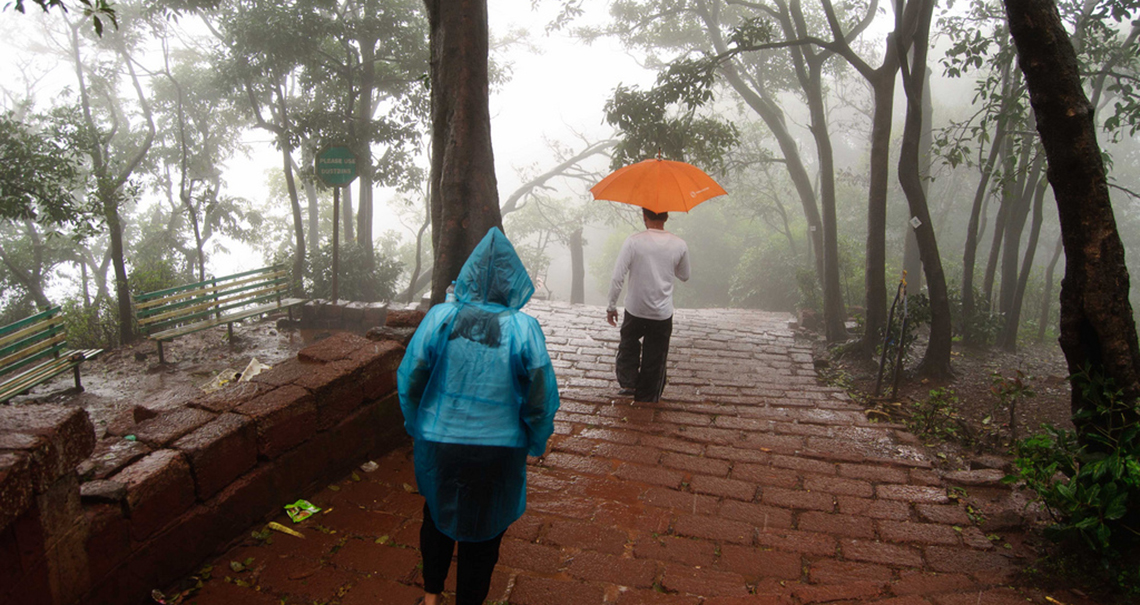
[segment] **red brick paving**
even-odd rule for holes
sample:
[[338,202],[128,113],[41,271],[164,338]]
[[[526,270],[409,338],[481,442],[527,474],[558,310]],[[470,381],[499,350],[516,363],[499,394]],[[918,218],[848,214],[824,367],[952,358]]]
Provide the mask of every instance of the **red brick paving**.
[[[900,426],[871,424],[842,391],[818,384],[809,348],[795,344],[786,316],[738,310],[678,310],[664,401],[651,405],[616,398],[616,384],[608,377],[619,334],[604,324],[602,308],[537,302],[528,310],[543,323],[564,400],[547,456],[531,460],[528,512],[506,534],[488,602],[524,605],[806,605],[810,603],[904,605],[1044,604],[1044,594],[1007,586],[1024,561],[1008,550],[996,549],[948,494],[939,474]],[[271,545],[250,538],[213,560],[212,576],[188,602],[203,605],[298,603],[414,605],[423,596],[417,547],[422,498],[415,493],[410,447],[405,446],[376,461],[380,467],[305,496],[327,510],[295,526],[306,539],[273,532]],[[229,562],[251,560],[249,569],[233,573]],[[1053,594],[1065,603],[1080,603],[1079,597]]]

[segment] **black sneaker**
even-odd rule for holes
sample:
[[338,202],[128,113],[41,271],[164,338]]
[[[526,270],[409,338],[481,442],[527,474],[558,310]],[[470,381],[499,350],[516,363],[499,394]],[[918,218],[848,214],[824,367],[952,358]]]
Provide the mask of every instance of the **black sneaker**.
[[619,396],[633,396],[636,391],[632,388],[621,388],[618,393]]

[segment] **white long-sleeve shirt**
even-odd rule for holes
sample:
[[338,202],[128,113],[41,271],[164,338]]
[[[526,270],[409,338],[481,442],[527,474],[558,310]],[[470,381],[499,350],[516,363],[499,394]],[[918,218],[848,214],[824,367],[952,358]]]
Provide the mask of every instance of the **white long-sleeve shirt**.
[[674,311],[672,297],[675,278],[687,282],[690,273],[687,245],[680,237],[660,229],[648,229],[630,236],[623,244],[614,268],[609,295],[608,310],[616,310],[627,272],[630,279],[625,299],[625,308],[630,314],[644,319],[661,320],[671,317]]

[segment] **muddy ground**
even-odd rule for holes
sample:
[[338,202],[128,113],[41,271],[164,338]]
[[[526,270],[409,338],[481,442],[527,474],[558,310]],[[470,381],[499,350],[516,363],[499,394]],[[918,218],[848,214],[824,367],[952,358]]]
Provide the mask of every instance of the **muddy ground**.
[[[937,381],[917,377],[914,372],[925,349],[924,337],[915,344],[898,377],[897,390],[889,367],[880,380],[878,360],[855,360],[839,355],[815,334],[807,333],[802,336],[812,342],[817,366],[824,380],[844,388],[869,409],[871,416],[906,424],[930,397],[933,390],[940,389],[954,393],[956,413],[945,424],[953,426],[953,434],[920,436],[942,464],[951,470],[970,467],[971,460],[983,455],[1009,456],[1011,440],[1039,432],[1043,424],[1072,429],[1067,364],[1056,342],[1022,344],[1015,353],[995,348],[972,348],[955,343],[952,353],[953,378]],[[1020,379],[1029,391],[1015,406],[1015,413],[1011,416],[1008,398],[1004,402],[994,391],[996,373],[1008,380]]]

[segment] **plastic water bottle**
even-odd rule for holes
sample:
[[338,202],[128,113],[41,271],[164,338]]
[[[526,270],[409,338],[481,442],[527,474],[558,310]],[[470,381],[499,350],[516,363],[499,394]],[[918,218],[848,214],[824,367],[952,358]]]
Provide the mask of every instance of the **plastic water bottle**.
[[455,289],[455,281],[452,281],[450,285],[447,287],[446,291],[445,302],[456,302]]

